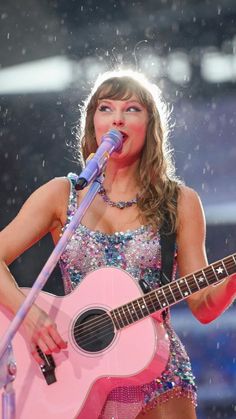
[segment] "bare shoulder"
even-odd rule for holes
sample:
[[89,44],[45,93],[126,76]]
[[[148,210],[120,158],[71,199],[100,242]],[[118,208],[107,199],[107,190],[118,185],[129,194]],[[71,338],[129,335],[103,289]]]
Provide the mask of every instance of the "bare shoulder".
[[59,215],[63,207],[67,205],[68,198],[70,187],[68,179],[64,177],[59,177],[51,180],[46,183],[33,192],[31,196],[26,201],[22,208],[23,210],[27,207],[33,207],[37,206],[38,209],[43,209],[47,212],[51,212],[51,213]]
[[57,204],[57,212],[60,219],[61,225],[64,225],[66,220],[67,209],[70,191],[70,182],[68,178],[64,177],[57,177],[48,182],[49,183],[45,185],[48,187],[48,191],[52,197],[54,197]]
[[184,185],[181,185],[180,187],[179,200],[179,204],[184,206],[186,203],[190,203],[190,202],[194,203],[199,204],[200,200],[200,198],[196,191],[194,189]]
[[190,217],[199,217],[203,219],[204,219],[204,213],[202,205],[201,200],[197,192],[193,189],[189,187],[182,185],[180,187],[180,191],[178,201],[178,213],[180,225],[187,219]]
[[32,197],[35,196],[46,195],[44,196],[50,195],[57,198],[61,198],[63,194],[64,195],[68,194],[69,188],[69,182],[67,178],[63,177],[56,177],[58,178],[54,178],[43,185],[36,190],[32,195]]
[[205,242],[206,231],[205,218],[200,198],[194,190],[185,186],[180,188],[180,191],[178,205],[178,225],[177,232],[178,254],[178,262],[180,275],[185,275],[194,271],[206,265]]
[[5,227],[0,233],[0,258],[3,259],[9,263],[29,247],[49,232],[60,231],[66,216],[66,212],[70,188],[69,181],[65,178],[56,178],[43,185],[30,195],[17,215],[8,226]]

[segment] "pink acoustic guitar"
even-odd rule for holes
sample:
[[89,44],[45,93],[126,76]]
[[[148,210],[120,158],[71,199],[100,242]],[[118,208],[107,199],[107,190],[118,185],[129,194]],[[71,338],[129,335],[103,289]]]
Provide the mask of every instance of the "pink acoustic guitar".
[[[42,292],[36,301],[55,321],[61,334],[68,342],[68,349],[52,356],[41,355],[46,365],[41,370],[30,354],[21,329],[12,342],[18,370],[15,382],[17,419],[52,419],[97,419],[109,392],[118,385],[133,385],[148,382],[160,375],[165,368],[169,353],[169,342],[162,324],[154,319],[155,313],[186,298],[191,294],[212,284],[216,284],[229,274],[236,272],[236,254],[214,263],[199,271],[143,295],[138,283],[128,274],[120,269],[108,267],[89,273],[72,293],[64,297],[58,297]],[[0,321],[1,332],[8,328],[11,315],[1,306]]]

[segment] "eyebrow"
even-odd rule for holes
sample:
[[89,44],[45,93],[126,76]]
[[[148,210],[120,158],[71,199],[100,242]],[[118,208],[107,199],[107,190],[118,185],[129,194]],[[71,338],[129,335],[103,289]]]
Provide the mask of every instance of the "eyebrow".
[[[124,100],[120,99],[119,101],[124,102],[126,102],[128,104],[135,103],[141,105],[139,106],[143,106],[139,100],[138,99],[128,100]],[[98,103],[104,102],[111,103],[114,101],[118,101],[119,100],[113,99],[107,99],[103,98],[105,99],[98,99]]]

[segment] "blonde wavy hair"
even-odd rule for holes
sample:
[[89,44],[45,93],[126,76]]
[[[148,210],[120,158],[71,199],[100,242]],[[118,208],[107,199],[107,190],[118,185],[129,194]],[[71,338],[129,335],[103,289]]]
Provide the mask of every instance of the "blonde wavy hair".
[[177,225],[177,199],[180,182],[175,174],[175,170],[172,159],[172,152],[169,142],[170,123],[169,125],[170,113],[166,104],[163,102],[159,88],[155,85],[149,82],[142,74],[129,70],[118,70],[120,71],[107,72],[98,78],[90,94],[81,109],[81,117],[77,135],[79,146],[79,157],[81,165],[84,166],[87,157],[97,149],[94,126],[94,114],[97,108],[99,101],[104,99],[123,100],[127,100],[134,95],[147,110],[149,116],[145,143],[138,168],[137,179],[140,186],[138,205],[141,222],[150,223],[155,231],[162,226],[168,226],[168,233],[176,231]]

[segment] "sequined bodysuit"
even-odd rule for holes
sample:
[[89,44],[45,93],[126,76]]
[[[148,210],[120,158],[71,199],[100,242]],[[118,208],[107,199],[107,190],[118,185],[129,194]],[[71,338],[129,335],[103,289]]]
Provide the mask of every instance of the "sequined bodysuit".
[[[84,225],[80,224],[60,258],[60,266],[64,283],[65,293],[68,293],[77,286],[87,273],[100,267],[111,266],[122,268],[132,275],[138,281],[143,278],[152,289],[160,287],[161,253],[159,233],[153,235],[150,226],[146,225],[133,230],[111,234],[91,230]],[[196,389],[189,359],[184,347],[171,326],[169,312],[164,321],[164,325],[170,340],[170,356],[165,370],[160,377],[150,383],[140,386],[118,387],[109,394],[105,405],[99,419],[134,419],[139,413],[148,410],[172,397],[188,397],[196,405]],[[68,207],[67,225],[77,209],[76,192],[74,188],[76,175],[68,174],[71,185],[71,189]],[[176,269],[174,269],[174,277]]]

